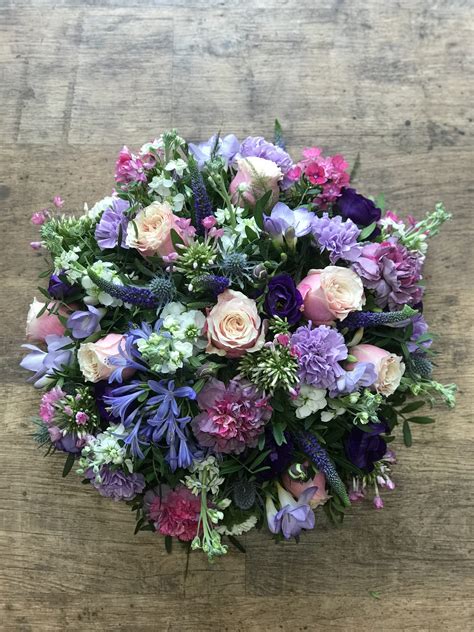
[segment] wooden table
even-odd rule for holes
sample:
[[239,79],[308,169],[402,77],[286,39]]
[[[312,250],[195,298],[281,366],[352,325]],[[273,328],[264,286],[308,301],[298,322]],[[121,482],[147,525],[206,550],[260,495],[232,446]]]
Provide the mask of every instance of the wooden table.
[[[174,0],[3,0],[0,11],[0,132],[3,379],[0,431],[1,585],[1,630],[261,631],[472,630],[472,558],[469,554],[472,537],[472,426],[473,188],[472,2],[345,0]],[[74,474],[61,480],[62,457],[43,459],[30,438],[30,418],[37,410],[38,398],[18,366],[26,312],[43,262],[27,245],[37,237],[29,216],[61,193],[67,212],[79,211],[112,190],[114,159],[122,143],[136,147],[168,127],[176,127],[188,139],[205,139],[215,131],[271,135],[274,116],[281,120],[294,157],[301,146],[314,143],[353,161],[360,151],[361,163],[357,186],[368,195],[384,191],[389,208],[420,216],[441,198],[456,217],[432,243],[426,269],[426,315],[439,337],[437,379],[460,384],[459,404],[455,412],[437,409],[435,426],[414,427],[414,447],[400,450],[395,476],[398,490],[385,496],[386,509],[376,513],[369,504],[349,510],[343,529],[334,529],[319,515],[317,529],[295,544],[276,545],[263,531],[246,537],[247,556],[234,551],[211,567],[202,555],[192,555],[186,577],[184,551],[167,556],[161,540],[149,533],[134,537],[130,511],[81,486]]]

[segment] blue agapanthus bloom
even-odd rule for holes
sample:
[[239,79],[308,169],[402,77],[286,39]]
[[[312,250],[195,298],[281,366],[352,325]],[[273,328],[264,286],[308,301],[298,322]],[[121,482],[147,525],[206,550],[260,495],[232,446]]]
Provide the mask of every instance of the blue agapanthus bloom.
[[[160,331],[163,320],[159,319],[152,325],[143,321],[140,327],[131,327],[126,335],[125,344],[119,347],[119,355],[114,357],[110,358],[110,363],[117,367],[112,373],[109,378],[110,383],[116,382],[123,383],[123,372],[127,369],[132,369],[143,372],[149,372],[149,368],[137,348],[136,343],[139,339],[147,340],[152,334]],[[162,336],[170,336],[168,332],[163,332]]]
[[145,382],[136,379],[128,384],[114,388],[111,394],[104,398],[113,415],[120,418],[127,432],[123,436],[125,444],[129,445],[133,455],[144,459],[142,447],[147,445],[164,443],[169,448],[165,458],[173,472],[179,467],[189,467],[193,461],[195,450],[195,446],[188,425],[191,420],[191,416],[182,416],[177,399],[195,400],[197,394],[190,386],[175,386],[174,380],[149,380]]

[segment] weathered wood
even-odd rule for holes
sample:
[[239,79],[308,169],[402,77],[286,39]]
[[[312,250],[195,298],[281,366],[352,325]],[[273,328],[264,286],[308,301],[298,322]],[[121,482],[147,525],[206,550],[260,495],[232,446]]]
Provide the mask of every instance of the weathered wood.
[[[0,574],[1,630],[168,630],[174,632],[308,630],[468,630],[472,625],[472,396],[473,224],[472,1],[407,0],[381,3],[374,0],[258,0],[233,3],[222,0],[4,0],[0,8],[0,187],[2,250],[2,362],[4,386],[0,416],[0,509],[1,557]],[[29,216],[60,192],[70,213],[111,192],[114,158],[122,142],[135,147],[171,125],[190,139],[202,139],[215,131],[271,134],[274,116],[281,120],[291,151],[313,142],[353,160],[360,151],[362,163],[356,185],[365,193],[385,192],[389,208],[420,216],[442,198],[456,217],[432,245],[426,268],[426,314],[439,338],[438,380],[460,384],[459,406],[454,413],[437,408],[435,426],[413,428],[414,447],[400,450],[394,477],[399,490],[385,495],[386,509],[375,513],[369,505],[352,508],[342,529],[335,529],[318,516],[319,527],[296,544],[275,545],[266,533],[246,536],[247,555],[234,551],[211,567],[199,554],[191,557],[186,578],[186,555],[179,547],[168,557],[160,539],[148,533],[133,537],[133,520],[127,508],[103,499],[73,478],[61,479],[61,458],[44,459],[31,441],[29,420],[39,402],[18,364],[26,311],[36,286],[42,257],[28,250],[28,242],[37,238]]]

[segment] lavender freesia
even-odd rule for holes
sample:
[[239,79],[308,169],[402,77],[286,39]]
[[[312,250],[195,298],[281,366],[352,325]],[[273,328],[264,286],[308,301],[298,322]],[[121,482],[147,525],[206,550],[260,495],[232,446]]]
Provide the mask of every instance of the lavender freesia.
[[87,311],[76,311],[67,319],[67,326],[70,331],[71,329],[72,336],[77,339],[83,339],[87,338],[97,331],[100,331],[100,322],[105,314],[105,309],[97,308],[88,304]]
[[315,217],[313,213],[304,208],[290,209],[286,204],[279,202],[273,207],[270,216],[264,216],[264,229],[267,234],[271,236],[276,243],[283,244],[285,240],[289,245],[294,246],[297,238],[303,237],[311,232],[312,222]]
[[317,487],[311,487],[305,490],[297,500],[279,484],[277,482],[278,498],[281,509],[277,509],[271,497],[267,496],[266,504],[267,520],[268,526],[270,531],[275,534],[282,533],[285,539],[289,539],[293,537],[297,537],[303,529],[308,530],[313,529],[315,525],[315,516],[309,502],[317,490]]
[[240,149],[240,144],[236,136],[230,133],[223,138],[214,135],[207,141],[195,144],[196,143],[189,143],[189,150],[196,160],[200,169],[202,168],[206,162],[210,160],[213,152],[215,149],[215,154],[223,158],[226,164],[232,161]]
[[28,355],[24,357],[19,365],[35,374],[28,380],[34,382],[35,388],[41,388],[47,386],[50,382],[54,371],[68,366],[73,360],[73,354],[72,349],[73,343],[72,339],[66,336],[49,335],[44,339],[48,349],[45,351],[36,346],[29,344],[22,345],[22,347],[31,351]]

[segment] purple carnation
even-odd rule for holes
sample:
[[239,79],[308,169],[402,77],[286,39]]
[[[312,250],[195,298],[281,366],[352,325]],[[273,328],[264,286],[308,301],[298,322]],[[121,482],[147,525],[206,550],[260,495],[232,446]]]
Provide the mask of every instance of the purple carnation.
[[92,485],[97,489],[102,496],[111,498],[117,501],[120,500],[128,501],[133,499],[137,494],[142,492],[145,487],[145,480],[143,475],[139,473],[128,473],[119,469],[112,469],[103,465],[99,473],[100,480],[90,467],[85,473],[86,477],[90,480]]
[[99,222],[96,227],[95,232],[95,237],[98,244],[101,249],[115,248],[118,244],[119,237],[121,234],[121,247],[128,248],[126,241],[127,229],[129,221],[128,217],[125,215],[125,211],[129,209],[129,203],[121,198],[115,198],[111,206],[104,211]]
[[282,188],[287,190],[294,182],[285,176],[294,164],[289,154],[281,148],[267,141],[262,137],[248,137],[241,143],[239,155],[245,158],[250,157],[258,157],[272,161],[277,164],[280,168],[284,176],[282,183]]
[[338,379],[345,373],[339,362],[347,358],[348,352],[343,336],[336,329],[323,325],[313,328],[309,325],[299,327],[291,338],[291,345],[299,359],[299,367],[298,376],[303,383],[312,385],[321,388],[335,389]]
[[353,262],[359,258],[362,247],[357,241],[361,232],[359,228],[349,219],[344,221],[338,216],[331,218],[325,212],[322,217],[314,217],[312,224],[312,233],[320,248],[321,253],[326,249],[329,253],[329,257],[332,264],[334,264],[340,259]]
[[289,274],[284,273],[276,276],[269,280],[265,302],[265,310],[269,316],[278,316],[281,318],[287,318],[289,324],[295,324],[301,319],[302,313],[300,308],[304,302],[300,293],[297,289],[294,281]]
[[376,206],[373,201],[357,193],[355,189],[349,188],[345,188],[342,194],[337,201],[337,208],[343,218],[350,219],[358,225],[367,226],[374,222],[380,221],[381,215],[381,209]]
[[361,256],[353,264],[353,269],[361,278],[364,286],[375,291],[377,305],[382,308],[389,307],[390,310],[396,310],[402,305],[414,305],[421,300],[424,288],[418,284],[422,277],[421,272],[424,257],[417,252],[410,251],[391,237],[387,242],[369,244],[363,247]]

